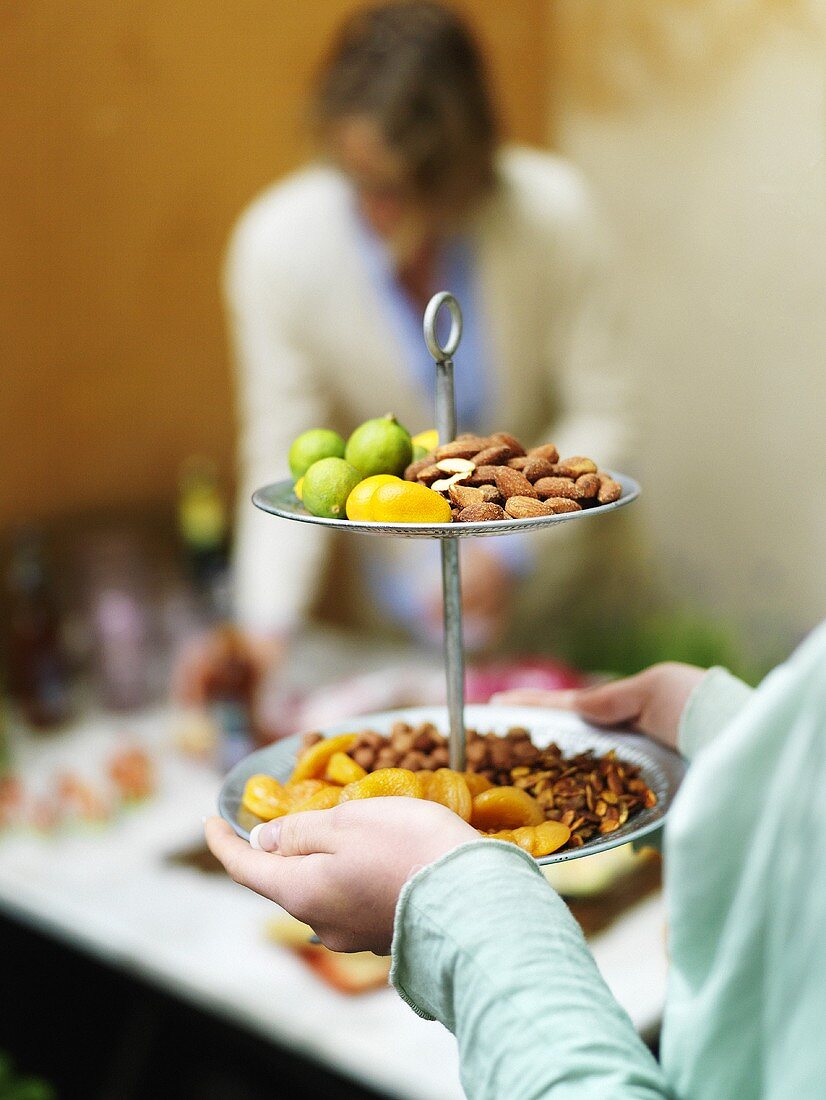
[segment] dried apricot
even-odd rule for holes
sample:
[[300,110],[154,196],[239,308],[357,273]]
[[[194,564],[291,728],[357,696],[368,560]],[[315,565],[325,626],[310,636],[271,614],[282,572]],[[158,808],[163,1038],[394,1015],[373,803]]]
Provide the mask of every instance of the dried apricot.
[[325,775],[326,779],[342,787],[352,782],[356,782],[367,775],[367,771],[345,752],[337,752],[332,755],[328,763]]
[[526,851],[531,855],[534,855],[535,839],[535,830],[539,826],[523,826],[513,830],[513,842]]
[[286,787],[284,791],[285,796],[291,806],[294,806],[307,800],[319,791],[332,785],[320,779],[307,779]]
[[463,772],[464,776],[472,797],[492,788],[493,784],[487,777],[473,772]]
[[359,781],[349,784],[341,790],[341,801],[377,797],[395,796],[422,797],[423,783],[418,774],[406,769],[396,768],[385,768],[372,772]]
[[338,805],[340,800],[342,791],[340,787],[330,785],[317,791],[307,799],[293,805],[289,812],[293,813],[314,810],[328,809]]
[[424,797],[445,806],[466,821],[470,822],[472,807],[472,797],[465,777],[462,773],[446,768],[437,769],[429,778],[425,790]]
[[283,815],[289,811],[290,801],[288,794],[277,780],[265,774],[257,774],[250,777],[245,785],[242,797],[242,805],[249,811],[264,820],[270,820]]
[[540,824],[523,826],[510,830],[506,829],[488,833],[487,838],[504,840],[515,844],[535,858],[539,858],[551,854],[567,842],[571,835],[570,829],[559,821],[545,821]]
[[287,785],[291,786],[301,781],[312,778],[317,778],[323,775],[332,756],[339,752],[346,752],[356,740],[357,734],[346,734],[320,741],[310,747],[298,760]]
[[544,813],[538,802],[524,790],[509,786],[498,786],[482,792],[473,798],[471,822],[476,828],[488,831],[499,829],[511,829],[526,825],[534,825],[544,821]]
[[533,828],[533,845],[531,854],[536,858],[548,855],[555,851],[567,842],[572,834],[569,827],[557,821],[548,820]]

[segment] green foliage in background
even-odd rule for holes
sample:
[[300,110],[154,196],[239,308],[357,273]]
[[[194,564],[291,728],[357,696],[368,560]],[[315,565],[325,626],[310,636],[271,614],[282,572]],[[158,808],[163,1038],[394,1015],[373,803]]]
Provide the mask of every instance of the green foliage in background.
[[630,675],[661,661],[680,661],[706,668],[715,665],[723,665],[750,684],[757,684],[769,669],[751,664],[742,657],[743,649],[734,630],[725,623],[680,609],[604,617],[594,616],[580,622],[561,640],[556,654],[583,671],[606,672],[618,675]]
[[12,1059],[6,1054],[0,1051],[0,1100],[57,1100],[57,1094],[53,1087],[41,1079],[28,1076],[21,1076],[16,1073]]
[[[738,624],[718,609],[724,604],[714,602],[714,585],[700,574],[687,574],[678,586],[657,558],[647,551],[633,516],[617,514],[590,528],[587,549],[572,580],[554,574],[552,556],[541,574],[542,586],[529,581],[516,606],[508,648],[515,653],[543,653],[563,660],[583,672],[628,676],[661,661],[680,661],[703,667],[723,665],[750,684],[757,684],[770,669],[789,654],[788,631],[775,627],[768,613],[752,616],[753,621],[765,624],[747,636]],[[549,589],[553,598],[544,601],[544,588]]]

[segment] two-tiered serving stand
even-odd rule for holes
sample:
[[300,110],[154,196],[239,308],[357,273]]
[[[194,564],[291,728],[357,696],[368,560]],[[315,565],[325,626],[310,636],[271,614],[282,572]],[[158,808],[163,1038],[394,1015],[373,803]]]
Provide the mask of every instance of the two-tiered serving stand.
[[[612,473],[623,489],[618,501],[576,512],[523,519],[465,523],[419,524],[390,524],[321,518],[310,515],[295,497],[292,481],[279,482],[254,492],[253,503],[262,510],[283,519],[385,537],[437,539],[441,542],[442,579],[447,707],[420,707],[362,716],[322,731],[326,737],[369,727],[385,734],[396,721],[431,722],[443,730],[447,724],[450,766],[458,771],[465,768],[465,720],[484,732],[492,731],[501,735],[514,726],[526,726],[538,747],[555,741],[567,755],[591,749],[600,754],[614,748],[622,758],[640,766],[644,777],[657,796],[657,806],[643,810],[616,831],[595,838],[580,847],[555,853],[539,860],[542,865],[580,857],[635,840],[660,827],[685,770],[680,756],[643,737],[625,732],[598,730],[568,712],[538,708],[510,706],[464,706],[464,662],[459,539],[497,536],[568,523],[605,515],[634,501],[641,493],[637,483],[625,475]],[[423,325],[425,342],[436,366],[436,423],[440,442],[451,441],[457,433],[452,360],[461,339],[462,321],[460,306],[452,295],[443,291],[433,297],[426,308]],[[219,797],[219,809],[240,836],[249,837],[240,808],[244,785],[251,774],[268,773],[283,781],[292,771],[301,737],[297,735],[250,754],[227,775]],[[449,310],[451,323],[448,337],[443,346],[436,335],[437,317],[444,306]]]

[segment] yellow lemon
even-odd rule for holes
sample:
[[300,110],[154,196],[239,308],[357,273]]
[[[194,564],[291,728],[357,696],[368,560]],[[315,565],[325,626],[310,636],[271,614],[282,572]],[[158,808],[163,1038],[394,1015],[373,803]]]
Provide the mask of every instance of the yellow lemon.
[[346,512],[347,518],[353,521],[368,521],[372,520],[371,509],[371,501],[376,490],[381,486],[386,484],[401,481],[397,476],[386,474],[377,474],[362,480],[352,491],[347,499],[346,506]]
[[430,429],[413,436],[411,441],[415,447],[422,447],[424,455],[433,451],[439,446],[439,437],[437,429]]
[[302,500],[304,478],[302,475],[295,483],[293,490],[296,497],[300,500]]
[[373,521],[384,523],[420,523],[435,524],[452,522],[451,510],[448,501],[436,492],[418,483],[398,481],[377,488],[373,495],[371,503],[371,517]]

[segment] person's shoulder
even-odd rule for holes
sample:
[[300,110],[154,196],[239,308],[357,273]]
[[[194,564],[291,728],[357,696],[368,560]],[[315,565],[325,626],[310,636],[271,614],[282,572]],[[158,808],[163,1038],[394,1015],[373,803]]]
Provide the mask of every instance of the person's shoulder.
[[509,145],[502,148],[497,157],[498,190],[503,208],[519,215],[538,230],[545,226],[552,230],[570,224],[590,223],[593,215],[593,200],[583,174],[575,165],[561,157],[546,151],[525,146]]
[[505,146],[498,153],[496,166],[497,184],[483,224],[487,232],[501,246],[506,241],[509,254],[522,256],[525,262],[550,265],[557,271],[561,266],[573,273],[580,270],[583,264],[592,267],[605,246],[605,234],[586,181],[578,168],[563,158],[542,150],[519,146]]
[[288,274],[293,281],[300,281],[302,272],[316,270],[327,254],[340,252],[347,224],[350,198],[345,179],[334,169],[322,164],[314,164],[298,171],[270,186],[255,198],[242,213],[232,230],[226,254],[225,278],[229,287],[249,284],[249,280],[278,279],[281,273]]
[[826,620],[824,620],[807,635],[782,668],[786,668],[799,678],[816,685],[825,704],[826,702],[826,676],[823,671],[826,666]]
[[243,212],[233,228],[230,244],[231,250],[254,254],[260,252],[271,255],[274,247],[282,254],[292,245],[299,244],[305,249],[334,232],[335,225],[343,220],[348,207],[349,195],[345,181],[339,172],[324,164],[313,164],[292,174],[270,186],[256,197]]

